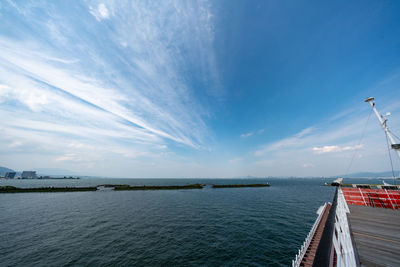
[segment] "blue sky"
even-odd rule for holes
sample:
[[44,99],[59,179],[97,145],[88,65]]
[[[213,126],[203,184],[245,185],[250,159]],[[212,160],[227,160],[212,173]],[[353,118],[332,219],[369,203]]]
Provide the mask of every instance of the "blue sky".
[[370,117],[363,140],[359,143],[371,108],[363,101],[366,97],[375,96],[378,109],[383,113],[392,112],[388,126],[400,136],[400,5],[398,1],[86,1],[8,1],[0,1],[0,132],[0,165],[16,169],[54,168],[68,170],[81,174],[123,177],[214,177],[263,176],[328,176],[346,173],[353,154],[355,159],[348,172],[390,170],[384,135],[375,117]]

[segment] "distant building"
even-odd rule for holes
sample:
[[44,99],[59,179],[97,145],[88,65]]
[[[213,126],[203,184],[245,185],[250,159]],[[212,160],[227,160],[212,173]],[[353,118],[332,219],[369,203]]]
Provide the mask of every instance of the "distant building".
[[21,175],[21,178],[24,179],[35,179],[37,178],[36,171],[23,171]]
[[6,172],[5,177],[7,179],[14,179],[16,175],[16,172]]

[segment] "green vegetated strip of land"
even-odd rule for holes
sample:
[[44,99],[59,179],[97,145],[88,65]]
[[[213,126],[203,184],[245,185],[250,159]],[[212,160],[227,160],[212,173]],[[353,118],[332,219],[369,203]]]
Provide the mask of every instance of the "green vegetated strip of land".
[[267,187],[271,186],[267,183],[268,184],[242,184],[226,185],[212,185],[212,188],[234,188],[251,187]]
[[180,186],[176,185],[168,186],[128,186],[130,185],[117,186],[113,189],[115,190],[160,190],[167,190],[186,189],[202,189],[203,187],[203,185],[199,184],[192,184],[190,185],[184,185]]
[[0,193],[19,193],[40,192],[71,192],[92,191],[96,191],[98,187],[51,187],[31,188],[19,188],[12,186],[0,186]]

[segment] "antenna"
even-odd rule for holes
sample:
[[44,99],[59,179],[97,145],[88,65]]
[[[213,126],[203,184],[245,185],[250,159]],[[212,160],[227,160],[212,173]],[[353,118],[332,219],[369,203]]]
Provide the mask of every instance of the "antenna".
[[391,145],[391,148],[394,149],[400,160],[400,144],[395,141],[390,132],[387,125],[388,116],[391,114],[387,112],[386,117],[383,117],[377,110],[375,106],[374,99],[373,97],[370,97],[366,99],[365,102],[370,103],[370,104],[380,123],[380,124],[385,132],[390,141]]
[[366,99],[365,102],[370,102],[374,100],[374,97],[370,97]]

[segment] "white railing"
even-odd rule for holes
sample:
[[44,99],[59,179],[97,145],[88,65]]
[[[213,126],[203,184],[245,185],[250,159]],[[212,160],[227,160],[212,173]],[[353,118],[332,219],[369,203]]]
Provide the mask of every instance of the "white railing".
[[333,243],[337,258],[337,267],[347,266],[351,267],[353,266],[357,266],[353,247],[350,232],[349,226],[347,218],[347,213],[351,213],[350,212],[345,199],[341,188],[339,188],[338,191],[336,212],[335,221],[335,227],[333,235]]
[[299,267],[304,256],[309,246],[312,239],[319,224],[327,206],[327,203],[324,204],[324,205],[319,208],[317,212],[318,216],[316,220],[307,237],[303,243],[295,258],[296,259],[292,261],[292,267]]

